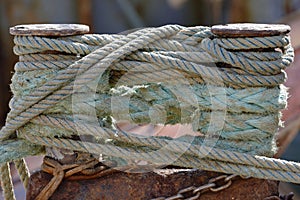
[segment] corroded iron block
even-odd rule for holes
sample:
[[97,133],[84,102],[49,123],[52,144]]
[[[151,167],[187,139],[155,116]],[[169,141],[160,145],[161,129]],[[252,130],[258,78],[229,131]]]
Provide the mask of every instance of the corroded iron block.
[[[137,200],[138,199],[148,199],[162,197],[169,197],[177,194],[179,190],[192,186],[198,187],[202,185],[207,184],[212,177],[220,176],[220,173],[208,172],[207,171],[183,169],[163,169],[142,173],[133,173],[121,172],[115,173],[109,176],[101,177],[96,179],[72,181],[70,180],[64,180],[52,196],[51,199],[55,200],[66,199],[106,200],[119,199]],[[273,196],[278,196],[278,182],[274,181],[257,179],[253,178],[245,179],[238,178],[240,179],[233,180],[231,186],[218,192],[213,192],[209,190],[200,195],[197,199],[214,200],[252,200],[254,199],[258,200]],[[52,178],[52,175],[46,173],[41,171],[38,171],[31,176],[30,183],[27,192],[26,200],[33,200]],[[185,194],[189,197],[193,196],[193,194]]]

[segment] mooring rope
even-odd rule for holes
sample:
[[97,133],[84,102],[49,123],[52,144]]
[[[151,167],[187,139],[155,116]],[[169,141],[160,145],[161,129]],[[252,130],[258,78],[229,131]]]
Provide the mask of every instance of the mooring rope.
[[9,163],[8,162],[6,163],[2,163],[0,167],[1,177],[1,186],[3,190],[3,195],[5,199],[14,200],[15,200],[15,195],[14,193],[12,180],[11,176]]
[[[114,156],[123,158],[127,158],[130,154],[130,159],[143,160],[158,164],[156,165],[173,164],[179,166],[197,168],[210,171],[221,172],[231,174],[238,174],[247,177],[253,177],[273,180],[277,180],[286,182],[299,183],[300,176],[299,172],[293,172],[292,170],[276,169],[281,160],[268,162],[273,165],[262,168],[252,165],[237,164],[230,162],[224,162],[220,160],[213,160],[199,157],[199,154],[191,156],[180,153],[179,154],[166,151],[150,151],[149,149],[139,148],[134,149],[134,148],[121,147],[113,145],[101,145],[103,144],[85,142],[72,140],[41,137],[29,135],[25,135],[26,138],[34,141],[45,146],[61,148],[67,148],[76,151],[88,152],[97,154],[97,153],[101,152],[106,155]],[[288,163],[290,169],[294,165],[298,165],[297,168],[299,168],[299,163]]]
[[25,188],[27,188],[30,175],[30,173],[27,167],[25,159],[24,158],[22,159],[17,160],[13,163],[15,163],[15,166],[19,174],[21,180]]
[[[287,95],[286,89],[282,84],[286,77],[284,70],[293,60],[293,52],[288,35],[284,34],[273,36],[259,37],[222,38],[213,34],[210,28],[201,26],[188,28],[176,25],[168,25],[157,28],[146,28],[124,35],[105,35],[89,34],[66,37],[15,36],[14,52],[21,57],[16,65],[11,86],[14,95],[9,104],[11,110],[7,117],[6,124],[1,130],[0,162],[6,167],[1,167],[2,186],[9,185],[7,176],[7,162],[15,161],[22,180],[27,184],[29,174],[22,158],[27,156],[43,153],[45,146],[119,157],[130,160],[134,159],[148,161],[155,164],[174,164],[179,166],[199,168],[206,170],[237,174],[245,176],[300,183],[300,163],[270,158],[276,150],[274,136],[280,124],[280,111],[286,107]],[[166,137],[142,137],[117,129],[114,122],[126,120],[132,123],[143,124],[192,124],[193,130],[202,133],[198,136],[185,136],[174,139]],[[4,192],[6,199],[12,198],[10,192]],[[93,136],[91,140],[84,139],[86,135]],[[75,136],[81,137],[81,141],[73,138]],[[11,186],[3,190],[10,191]]]

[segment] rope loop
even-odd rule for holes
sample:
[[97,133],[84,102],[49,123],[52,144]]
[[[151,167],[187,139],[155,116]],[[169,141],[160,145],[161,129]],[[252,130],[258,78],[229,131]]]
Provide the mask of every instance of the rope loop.
[[[239,68],[247,72],[252,75],[267,75],[265,76],[276,75],[282,73],[281,71],[285,69],[286,67],[290,65],[290,59],[280,58],[277,60],[270,60],[266,61],[261,59],[262,58],[261,56],[259,60],[254,60],[254,55],[252,52],[249,57],[253,59],[251,59],[250,59],[244,56],[248,53],[243,52],[243,56],[239,55],[239,52],[231,52],[227,50],[219,44],[221,40],[215,39],[212,40],[207,38],[201,42],[202,47],[208,52],[210,52],[212,57],[214,57],[218,58],[220,62],[223,62]],[[261,47],[257,45],[256,48],[261,48]],[[260,53],[255,53],[258,54]]]

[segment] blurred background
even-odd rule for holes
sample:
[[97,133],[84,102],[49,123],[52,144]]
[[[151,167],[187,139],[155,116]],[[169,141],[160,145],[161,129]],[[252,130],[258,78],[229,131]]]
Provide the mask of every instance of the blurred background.
[[[244,22],[267,23],[282,23],[289,24],[292,28],[291,37],[296,56],[294,64],[287,71],[289,77],[286,84],[290,89],[289,107],[283,113],[283,117],[286,122],[286,129],[281,131],[285,132],[279,141],[282,148],[277,156],[290,160],[300,161],[300,148],[300,139],[298,132],[300,125],[300,90],[298,86],[300,83],[299,79],[300,73],[300,0],[50,0],[0,0],[0,110],[0,127],[4,125],[6,115],[8,111],[8,103],[11,96],[9,86],[14,64],[19,58],[12,53],[13,43],[13,37],[9,35],[9,27],[20,24],[39,23],[81,23],[89,25],[92,33],[118,33],[130,29],[142,27],[157,26],[168,24],[178,24],[186,26],[223,24],[227,23]],[[290,184],[281,184],[281,193],[287,193],[292,191],[297,194],[295,199],[300,200],[298,193],[300,187]],[[31,170],[35,170],[39,168],[41,159],[37,157],[28,158]],[[14,180],[17,191],[17,199],[24,199],[24,190],[16,177]]]

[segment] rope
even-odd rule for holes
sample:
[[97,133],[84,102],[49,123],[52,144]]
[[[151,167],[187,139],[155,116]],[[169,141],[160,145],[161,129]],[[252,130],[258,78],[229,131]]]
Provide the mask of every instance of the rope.
[[[125,35],[105,35],[88,34],[76,36],[51,38],[31,36],[16,36],[14,51],[21,58],[15,66],[15,73],[12,79],[11,89],[14,95],[9,104],[11,110],[7,117],[6,124],[0,131],[0,164],[31,155],[43,153],[46,146],[118,157],[128,160],[134,159],[147,161],[160,165],[171,163],[179,166],[199,168],[206,170],[237,174],[245,176],[300,183],[300,164],[266,157],[273,155],[276,150],[274,136],[280,124],[280,110],[286,108],[287,96],[286,88],[282,85],[286,78],[284,69],[290,65],[294,56],[289,36],[284,34],[270,37],[221,38],[212,34],[209,27],[186,27],[175,25],[168,25],[163,27],[142,29]],[[185,136],[174,139],[163,137],[141,137],[118,129],[115,123],[123,120],[139,124],[192,124],[193,131],[201,132],[196,137]],[[15,162],[22,180],[27,185],[28,175],[23,160]],[[82,141],[74,139],[79,137]]]
[[30,177],[30,173],[27,167],[25,159],[19,159],[21,160],[17,160],[14,162],[17,170],[19,174],[21,180],[23,184],[25,189],[27,189],[28,185],[28,182]]
[[[71,65],[66,69],[60,71],[54,79],[49,81],[44,85],[37,88],[29,94],[24,96],[18,101],[14,102],[15,107],[7,116],[6,126],[1,129],[1,140],[7,139],[14,131],[22,126],[31,119],[41,113],[60,100],[64,99],[72,93],[72,90],[77,90],[84,86],[84,84],[97,78],[99,74],[102,74],[105,69],[111,65],[113,61],[142,47],[146,44],[150,43],[163,37],[167,37],[175,33],[179,30],[179,26],[166,26],[155,29],[147,29],[138,31],[130,34],[123,40],[117,40],[93,52]],[[69,50],[74,47],[68,47],[64,43],[61,45],[55,42],[48,44],[51,47],[59,47],[54,50],[66,50],[66,53],[73,53]],[[76,86],[73,88],[74,82],[72,81],[67,85],[68,81],[74,79],[76,75]],[[47,42],[42,42],[46,45],[47,45]],[[82,50],[79,46],[77,49]],[[81,74],[83,70],[85,73]],[[52,95],[48,96],[51,93],[52,91]],[[82,53],[84,51],[78,51]],[[36,103],[40,101],[37,105]]]
[[[75,122],[66,119],[62,119],[45,116],[40,116],[32,121],[41,125],[50,126],[62,128],[63,127],[67,130],[77,131],[79,135],[86,135],[101,136],[104,138],[110,138],[115,141],[120,142],[134,144],[131,146],[147,146],[153,149],[159,149],[163,147],[168,151],[172,151],[180,154],[180,153],[184,152],[187,154],[204,158],[208,158],[216,160],[219,160],[241,164],[250,165],[265,168],[272,166],[276,169],[284,170],[287,171],[300,172],[300,167],[297,163],[293,162],[289,162],[282,160],[259,156],[241,153],[220,149],[212,148],[202,145],[197,145],[198,141],[193,141],[193,143],[189,143],[186,141],[181,141],[181,138],[173,140],[162,138],[151,137],[143,138],[129,135],[124,132],[120,131],[117,133],[109,129],[100,127],[85,123]],[[26,137],[30,134],[26,133],[22,133],[20,137]]]
[[[283,181],[286,182],[299,183],[300,177],[299,171],[297,172],[287,171],[280,169],[275,169],[272,167],[278,164],[273,162],[271,167],[260,168],[256,166],[250,166],[233,163],[226,162],[207,159],[201,159],[197,156],[179,155],[171,152],[161,151],[157,152],[152,150],[149,154],[149,149],[146,150],[142,149],[134,149],[123,147],[118,147],[114,145],[103,145],[94,143],[84,142],[72,140],[50,138],[27,135],[25,136],[29,141],[29,139],[36,143],[42,144],[42,145],[60,148],[67,148],[73,150],[86,152],[98,154],[100,152],[107,155],[119,157],[124,158],[128,158],[128,155],[130,155],[130,159],[143,160],[148,161],[157,165],[163,165],[167,163],[185,167],[199,168],[205,170],[227,173],[232,174],[238,174],[247,177],[252,177],[266,179]],[[297,168],[299,168],[299,163],[294,163],[287,166],[289,167],[293,165],[298,165]]]
[[11,176],[10,171],[10,167],[9,163],[5,163],[1,164],[0,168],[1,182],[1,186],[3,190],[3,195],[4,199],[15,200],[15,197],[13,189],[13,185]]

